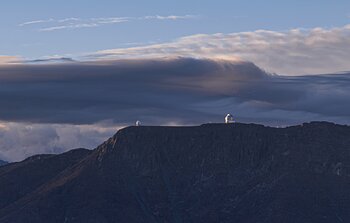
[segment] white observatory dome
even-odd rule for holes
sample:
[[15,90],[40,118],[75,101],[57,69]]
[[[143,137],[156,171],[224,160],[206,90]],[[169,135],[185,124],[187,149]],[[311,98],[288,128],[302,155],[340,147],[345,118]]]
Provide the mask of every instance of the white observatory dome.
[[137,126],[141,126],[141,121],[137,120],[135,124]]
[[225,122],[226,124],[231,123],[235,122],[234,121],[233,116],[231,114],[227,114],[225,118]]

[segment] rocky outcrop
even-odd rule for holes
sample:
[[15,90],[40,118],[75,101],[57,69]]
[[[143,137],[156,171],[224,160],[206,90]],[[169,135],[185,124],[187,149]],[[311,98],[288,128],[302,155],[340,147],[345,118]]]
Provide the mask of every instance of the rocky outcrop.
[[[130,127],[123,129],[92,152],[78,157],[64,168],[60,168],[38,183],[25,193],[20,194],[13,192],[0,207],[0,222],[196,222],[287,222],[350,222],[350,127],[323,122],[313,122],[286,128],[274,128],[251,124],[210,124],[194,127]],[[48,164],[40,163],[35,158],[33,162],[40,168],[18,177],[13,176],[11,183],[2,173],[12,165],[0,168],[1,189],[9,190],[10,185],[25,184],[26,177],[31,177],[57,165],[59,156],[45,157],[51,160]],[[69,160],[72,155],[66,155]]]

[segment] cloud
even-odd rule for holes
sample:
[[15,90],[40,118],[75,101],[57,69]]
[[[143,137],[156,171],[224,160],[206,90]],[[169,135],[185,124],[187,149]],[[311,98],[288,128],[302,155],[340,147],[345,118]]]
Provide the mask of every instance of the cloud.
[[286,31],[279,31],[259,30],[251,32],[245,32],[226,34],[221,33],[213,34],[199,34],[180,38],[172,42],[135,47],[104,50],[89,55],[90,58],[110,59],[131,58],[150,58],[175,56],[201,58],[208,58],[234,59],[241,58],[242,60],[251,61],[270,72],[286,75],[320,74],[350,70],[350,66],[348,62],[350,58],[350,24],[343,27],[327,29],[323,28],[305,29],[294,29]]
[[78,24],[68,25],[59,26],[55,26],[44,28],[39,29],[39,31],[53,31],[65,29],[73,29],[88,28],[97,27],[100,25],[97,23],[82,23]]
[[27,60],[23,60],[22,63],[34,63],[32,64],[38,63],[42,63],[46,64],[53,63],[62,63],[77,62],[73,59],[68,57],[57,57],[53,56],[55,57],[45,57],[41,59]]
[[52,22],[55,20],[51,19],[46,19],[48,20],[37,20],[29,21],[19,24],[19,26],[24,26],[37,24],[44,23]]
[[143,59],[42,64],[21,64],[0,66],[0,147],[0,159],[11,160],[19,160],[36,153],[55,153],[78,147],[93,148],[111,135],[121,126],[133,125],[136,120],[140,120],[146,125],[160,125],[175,124],[188,125],[212,122],[223,122],[225,113],[232,113],[237,121],[259,123],[278,126],[290,125],[315,120],[323,120],[346,124],[350,124],[350,73],[300,76],[281,76],[268,74],[250,62],[184,58]]
[[[264,73],[259,73],[259,69],[252,65],[245,66],[241,65],[222,64],[207,60],[179,59],[169,60],[138,60],[92,63],[82,63],[39,65],[23,65],[0,68],[0,99],[3,103],[0,109],[0,119],[8,121],[21,121],[37,123],[57,123],[90,124],[107,119],[112,119],[117,123],[129,123],[138,117],[145,119],[152,120],[159,116],[158,124],[167,118],[184,117],[192,117],[192,112],[177,108],[182,103],[189,105],[201,98],[201,94],[207,92],[221,90],[231,81],[236,80],[244,81],[246,72],[250,76],[258,76]],[[229,76],[225,69],[235,72],[234,76]],[[190,91],[198,89],[197,93],[191,95]],[[220,89],[215,90],[216,86]]]
[[66,18],[58,20],[58,22],[62,23],[65,22],[80,21],[82,20],[79,18],[73,17],[69,17],[71,18]]
[[30,21],[19,24],[19,26],[40,25],[47,23],[52,25],[38,28],[38,30],[42,32],[55,31],[59,30],[74,29],[89,28],[98,27],[110,24],[115,24],[138,20],[176,20],[191,19],[196,18],[199,16],[191,15],[172,15],[166,16],[154,15],[156,16],[132,17],[111,17],[89,18],[86,19],[73,17],[61,19],[54,19],[38,20]]
[[49,26],[41,27],[38,30],[42,32],[46,32],[71,29],[71,30],[85,28],[91,28],[98,27],[109,24],[114,24],[119,23],[128,22],[130,18],[126,17],[113,17],[89,18],[87,19],[72,17],[68,18],[60,19],[56,19],[38,20],[25,22],[19,25],[20,26],[25,26],[41,24],[40,25],[47,23],[52,25]]
[[[251,63],[239,61],[235,62],[219,60],[210,60],[181,58],[151,60],[124,60],[97,62],[46,64],[26,64],[0,67],[0,99],[2,103],[0,110],[0,120],[15,122],[78,124],[92,124],[105,120],[110,120],[119,125],[127,125],[139,119],[152,124],[160,124],[172,121],[184,123],[200,123],[208,121],[221,121],[221,115],[228,112],[239,110],[238,117],[242,120],[256,120],[265,124],[277,122],[281,120],[285,123],[297,123],[306,119],[320,119],[335,120],[342,123],[348,123],[350,111],[350,103],[349,74],[316,75],[312,76],[286,77],[268,74]],[[298,114],[307,112],[308,116],[298,115],[299,120],[291,119],[295,115],[285,116],[287,113]],[[271,111],[282,111],[283,117],[266,114]],[[260,117],[265,112],[267,117]]]
[[10,56],[0,55],[0,65],[11,64],[15,63],[19,63],[23,60],[19,57],[15,56]]
[[99,125],[75,125],[43,124],[8,123],[0,124],[0,159],[10,161],[19,161],[30,156],[38,154],[50,154],[61,153],[74,148],[85,148],[92,149],[110,137],[116,132],[118,128],[105,126],[103,124]]
[[99,24],[112,24],[117,23],[130,21],[129,20],[132,18],[128,17],[109,17],[107,18],[93,18],[90,20],[94,21]]
[[165,20],[176,20],[187,19],[191,19],[198,18],[198,16],[192,15],[188,15],[180,16],[176,15],[164,16],[157,15],[153,16],[147,16],[139,18],[141,19],[148,19]]

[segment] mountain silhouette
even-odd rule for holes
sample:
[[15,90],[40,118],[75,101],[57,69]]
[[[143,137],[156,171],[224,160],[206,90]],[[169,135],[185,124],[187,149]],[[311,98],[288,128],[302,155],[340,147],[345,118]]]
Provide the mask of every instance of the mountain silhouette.
[[171,127],[149,126],[128,127],[120,130],[112,137],[92,151],[83,149],[79,149],[58,155],[38,155],[17,163],[12,163],[0,168],[0,223],[30,222],[129,222],[256,222],[266,223],[323,222],[350,222],[350,127],[326,122],[313,122],[284,128],[276,128],[253,124],[207,124],[191,127]]

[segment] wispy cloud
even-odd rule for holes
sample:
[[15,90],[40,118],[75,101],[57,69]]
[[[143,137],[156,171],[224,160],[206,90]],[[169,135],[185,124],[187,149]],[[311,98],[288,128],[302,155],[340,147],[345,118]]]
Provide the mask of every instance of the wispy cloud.
[[40,25],[46,24],[50,24],[50,26],[42,26],[37,30],[42,31],[54,31],[68,29],[73,29],[88,28],[99,27],[104,25],[121,23],[136,20],[180,20],[197,18],[199,16],[191,15],[170,15],[166,16],[156,15],[155,16],[133,17],[110,17],[88,18],[86,19],[74,17],[59,19],[54,19],[38,20],[30,21],[19,24],[19,26]]
[[156,15],[154,16],[149,16],[141,17],[141,19],[149,19],[166,20],[172,20],[189,19],[198,18],[198,16],[194,15],[189,15],[179,16],[175,15],[165,16]]
[[120,23],[129,21],[129,18],[125,17],[111,17],[107,18],[93,18],[87,19],[73,18],[69,18],[58,20],[54,23],[59,24],[57,25],[38,29],[40,30],[38,31],[53,31],[67,29],[74,29],[89,28],[98,27],[103,25]]
[[323,28],[305,29],[295,29],[284,31],[278,31],[260,30],[249,32],[232,33],[228,34],[221,33],[213,34],[199,34],[180,38],[171,42],[134,47],[104,50],[90,55],[91,58],[107,59],[171,57],[176,56],[202,58],[220,58],[230,60],[240,58],[243,60],[251,61],[270,72],[289,75],[304,74],[315,74],[326,73],[350,70],[349,60],[350,58],[350,24],[343,27],[328,29]]
[[19,26],[24,26],[38,24],[42,23],[46,23],[56,21],[52,19],[48,19],[46,20],[39,20],[29,21],[19,24]]
[[89,28],[96,27],[100,26],[96,23],[82,23],[80,24],[65,25],[61,26],[55,26],[39,29],[41,31],[52,31],[66,29],[72,29]]
[[70,17],[72,18],[67,18],[58,20],[58,22],[62,23],[63,22],[67,22],[78,21],[82,20],[80,18]]
[[132,18],[128,17],[109,17],[105,18],[92,18],[91,20],[99,24],[112,24],[117,23],[130,21],[129,20]]

